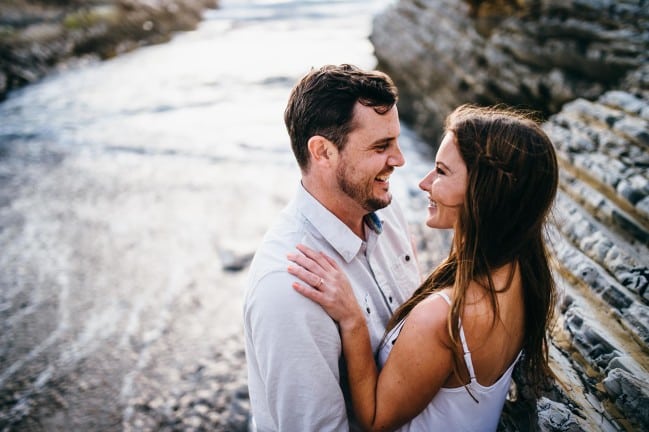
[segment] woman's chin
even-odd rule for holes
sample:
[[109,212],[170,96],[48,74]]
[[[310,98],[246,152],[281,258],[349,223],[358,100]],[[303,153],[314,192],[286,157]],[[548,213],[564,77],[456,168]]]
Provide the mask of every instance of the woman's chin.
[[454,228],[452,224],[445,223],[441,223],[440,221],[435,218],[430,218],[426,221],[426,225],[430,228],[435,229],[450,229]]

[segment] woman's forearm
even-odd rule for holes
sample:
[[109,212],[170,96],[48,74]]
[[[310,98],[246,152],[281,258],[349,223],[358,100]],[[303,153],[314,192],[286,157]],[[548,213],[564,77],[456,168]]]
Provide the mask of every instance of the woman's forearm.
[[365,318],[363,316],[348,323],[340,323],[343,350],[348,372],[348,377],[354,411],[359,422],[365,430],[371,430],[376,416],[376,391],[378,379],[378,370],[374,360],[369,334]]

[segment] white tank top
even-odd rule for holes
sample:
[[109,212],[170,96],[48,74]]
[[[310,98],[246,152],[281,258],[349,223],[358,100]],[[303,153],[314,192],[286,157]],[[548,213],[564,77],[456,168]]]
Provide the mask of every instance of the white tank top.
[[[432,400],[422,412],[398,430],[400,432],[424,432],[435,430],[479,432],[496,431],[504,402],[510,386],[512,372],[521,354],[520,351],[516,358],[506,371],[493,385],[486,387],[479,384],[476,379],[471,354],[468,348],[463,328],[460,321],[460,335],[464,353],[465,364],[470,375],[470,382],[467,386],[476,400],[473,399],[465,387],[449,388],[442,387]],[[387,336],[378,353],[379,366],[383,367],[405,321],[401,321]],[[440,292],[432,295],[441,295],[450,306],[451,302],[446,293]]]

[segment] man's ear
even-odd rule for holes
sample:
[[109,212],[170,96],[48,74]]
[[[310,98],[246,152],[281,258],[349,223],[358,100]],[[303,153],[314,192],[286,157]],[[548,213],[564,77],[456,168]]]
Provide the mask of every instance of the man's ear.
[[335,145],[330,141],[322,136],[316,135],[310,138],[307,143],[311,159],[313,163],[322,163],[320,162],[330,163],[332,158],[337,152]]

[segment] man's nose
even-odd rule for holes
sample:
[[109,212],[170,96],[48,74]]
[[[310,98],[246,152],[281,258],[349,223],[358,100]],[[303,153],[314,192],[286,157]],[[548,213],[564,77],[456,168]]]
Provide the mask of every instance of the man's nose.
[[398,144],[395,148],[388,161],[389,166],[395,166],[399,167],[404,165],[405,163],[405,158]]

